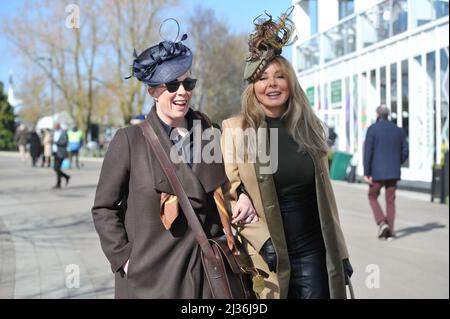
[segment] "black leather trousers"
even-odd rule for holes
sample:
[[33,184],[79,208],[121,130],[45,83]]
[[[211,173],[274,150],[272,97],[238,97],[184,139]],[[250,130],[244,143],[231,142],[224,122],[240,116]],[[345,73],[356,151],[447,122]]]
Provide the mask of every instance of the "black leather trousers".
[[313,254],[305,256],[290,256],[291,274],[288,295],[288,299],[330,299],[329,291],[328,276],[327,272],[325,252],[318,252]]
[[288,298],[293,299],[329,299],[328,273],[327,272],[325,247],[323,241],[317,204],[315,196],[310,196],[312,197],[305,200],[291,199],[285,199],[280,201],[280,210],[282,216],[291,267],[291,273]]

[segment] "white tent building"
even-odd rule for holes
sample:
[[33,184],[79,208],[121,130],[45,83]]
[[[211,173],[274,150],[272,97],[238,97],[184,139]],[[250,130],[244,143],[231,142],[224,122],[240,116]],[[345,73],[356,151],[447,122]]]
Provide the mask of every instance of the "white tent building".
[[64,129],[68,129],[72,127],[73,125],[73,121],[70,116],[67,112],[59,112],[61,113],[57,113],[53,116],[47,116],[43,117],[37,122],[36,129],[39,130],[46,128],[53,129],[54,125],[56,122],[60,123],[61,127]]

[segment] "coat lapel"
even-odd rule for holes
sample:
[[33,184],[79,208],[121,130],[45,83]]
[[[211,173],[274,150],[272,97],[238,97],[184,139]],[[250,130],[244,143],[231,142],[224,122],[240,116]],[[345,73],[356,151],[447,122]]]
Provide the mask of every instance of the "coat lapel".
[[[205,140],[194,137],[194,143],[200,142],[200,153],[197,159],[201,161],[196,161],[194,156],[194,162],[192,166],[192,170],[204,188],[205,192],[209,193],[225,183],[227,179],[225,172],[220,144],[220,131],[212,126],[210,129],[215,131],[214,137],[209,140]],[[212,149],[214,153],[219,152],[215,158],[221,159],[219,162],[213,161],[210,163],[205,162],[203,156],[203,150],[207,150]],[[188,115],[193,117],[196,120],[201,120],[193,111]],[[202,123],[202,132],[207,128],[204,122],[196,122],[198,123]],[[211,134],[207,134],[207,138],[211,138]],[[205,147],[210,147],[212,148],[205,149]],[[195,146],[194,151],[195,153]]]
[[[202,186],[197,179],[188,165],[184,163],[173,163],[177,175],[187,195],[191,200],[191,202],[203,203],[205,199],[205,195]],[[154,165],[151,165],[152,169],[152,174],[154,177],[154,186],[156,191],[175,195],[175,194],[161,166],[150,148],[150,145],[147,145],[149,152],[153,159]],[[166,154],[170,157],[171,148],[174,146],[158,119],[156,112],[156,108],[154,107],[148,116],[147,119],[153,127]]]

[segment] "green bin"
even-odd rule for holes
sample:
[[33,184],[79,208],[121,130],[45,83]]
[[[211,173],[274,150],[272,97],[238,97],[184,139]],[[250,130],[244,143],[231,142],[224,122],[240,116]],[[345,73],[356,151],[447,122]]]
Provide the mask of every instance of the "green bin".
[[347,168],[350,163],[351,159],[353,155],[348,153],[336,151],[333,156],[333,159],[331,165],[330,171],[330,175],[331,179],[336,180],[344,180],[346,173]]

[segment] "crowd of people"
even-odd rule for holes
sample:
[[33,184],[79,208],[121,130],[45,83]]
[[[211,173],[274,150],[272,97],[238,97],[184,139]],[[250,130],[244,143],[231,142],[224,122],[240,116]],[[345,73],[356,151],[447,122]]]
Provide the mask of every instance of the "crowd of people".
[[81,166],[79,160],[79,152],[83,144],[83,133],[75,126],[69,130],[62,129],[60,123],[55,123],[53,129],[48,128],[44,128],[39,131],[39,134],[35,128],[29,130],[25,124],[20,124],[17,128],[15,135],[15,142],[19,151],[21,160],[26,162],[28,149],[31,160],[32,167],[52,167],[52,157],[53,159],[53,167],[56,173],[57,179],[54,189],[61,189],[61,179],[64,178],[67,186],[71,177],[62,171],[64,161],[67,160],[67,168],[71,169],[74,165],[79,169]]

